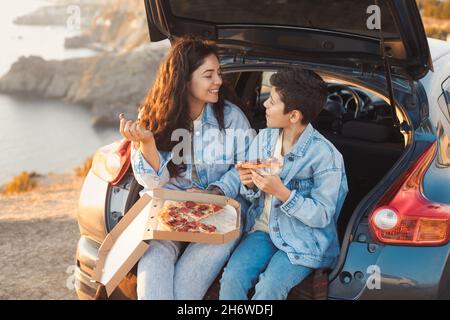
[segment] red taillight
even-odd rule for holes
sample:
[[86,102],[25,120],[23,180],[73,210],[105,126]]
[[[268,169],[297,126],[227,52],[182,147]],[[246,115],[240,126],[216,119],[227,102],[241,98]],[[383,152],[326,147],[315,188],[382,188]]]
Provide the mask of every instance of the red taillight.
[[391,244],[414,245],[420,246],[431,245],[441,245],[449,242],[450,226],[450,206],[444,204],[432,202],[425,198],[421,190],[424,175],[426,171],[433,159],[437,147],[436,142],[431,145],[410,169],[397,181],[393,185],[378,204],[370,216],[369,223],[370,228],[375,238],[382,243]]
[[128,169],[130,165],[130,148],[131,146],[130,141],[122,140],[100,148],[95,154],[93,158],[92,167],[93,173],[103,180],[114,184],[121,180],[121,179]]

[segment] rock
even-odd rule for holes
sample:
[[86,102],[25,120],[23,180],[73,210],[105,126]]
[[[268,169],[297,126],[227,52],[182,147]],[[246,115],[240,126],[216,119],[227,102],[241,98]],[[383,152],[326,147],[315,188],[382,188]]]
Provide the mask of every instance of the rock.
[[50,98],[64,98],[67,92],[69,84],[74,80],[80,78],[83,72],[82,66],[88,58],[67,60],[67,62],[55,61],[47,61],[40,57],[36,56],[25,57],[21,56],[18,61],[13,64],[9,72],[0,79],[0,92],[12,94],[22,94],[38,96]]
[[130,50],[148,42],[149,41],[148,28],[145,11],[144,2],[139,0],[61,0],[51,5],[42,7],[26,15],[18,17],[13,22],[17,24],[36,25],[53,25],[66,26],[74,30],[81,30],[81,34],[66,39],[64,44],[66,48],[87,48],[102,51],[125,51]]
[[[14,21],[15,24],[24,25],[51,25],[66,26],[77,29],[84,28],[91,25],[93,19],[103,5],[94,3],[84,3],[81,1],[74,1],[71,3],[46,6],[40,8],[28,14],[17,17]],[[75,23],[79,23],[79,25],[72,25]]]
[[66,38],[64,42],[64,47],[67,49],[75,49],[79,48],[88,47],[92,41],[90,37],[85,35],[80,35],[82,36],[77,36]]
[[67,39],[67,46],[85,46],[92,49],[111,50],[124,52],[138,47],[149,42],[148,29],[146,18],[144,2],[140,0],[114,0],[105,5],[92,20],[91,24],[84,30],[80,36]]
[[93,105],[92,110],[92,116],[91,121],[93,125],[100,126],[107,126],[118,125],[119,113],[124,113],[127,119],[133,119],[137,117],[137,109],[139,105],[138,103],[134,104],[129,104],[109,102],[105,104],[104,102],[98,102]]
[[115,124],[119,113],[124,112],[131,118],[135,118],[137,114],[137,108],[152,84],[161,60],[167,51],[169,45],[153,44],[146,44],[134,50],[124,53],[106,53],[93,57],[72,59],[61,61],[52,60],[48,61],[36,56],[22,57],[13,65],[8,73],[0,78],[0,92],[8,94],[27,95],[49,98],[61,98],[66,101],[91,107],[93,114],[93,122],[97,124]]

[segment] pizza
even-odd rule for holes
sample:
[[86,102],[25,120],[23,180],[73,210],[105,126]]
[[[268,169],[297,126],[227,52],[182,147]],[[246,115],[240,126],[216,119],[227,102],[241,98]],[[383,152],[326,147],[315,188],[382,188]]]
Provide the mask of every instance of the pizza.
[[169,231],[176,231],[186,224],[189,221],[185,218],[184,218],[179,214],[175,211],[170,210],[170,208],[163,208],[160,212],[158,216],[158,220],[161,225],[163,228],[162,229]]
[[194,201],[179,201],[167,204],[162,208],[158,216],[158,220],[164,229],[168,231],[191,232],[202,232],[211,233],[217,230],[215,226],[200,222],[200,220],[204,219],[223,210],[223,207],[214,204],[193,202]]
[[248,161],[239,162],[236,164],[236,168],[239,169],[249,169],[257,171],[261,173],[270,174],[277,174],[280,169],[282,165],[280,161],[277,158],[273,157],[272,158],[264,159],[260,159]]
[[184,202],[178,202],[178,208],[181,213],[185,215],[189,218],[195,221],[198,221],[206,218],[223,210],[223,207],[214,204],[206,203],[201,203],[190,201],[186,201]]

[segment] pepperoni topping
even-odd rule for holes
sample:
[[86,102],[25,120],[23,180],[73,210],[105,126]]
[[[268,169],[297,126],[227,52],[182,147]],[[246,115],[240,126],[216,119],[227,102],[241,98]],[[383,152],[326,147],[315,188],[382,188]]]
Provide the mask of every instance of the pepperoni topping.
[[214,232],[216,231],[216,227],[212,225],[208,225],[203,223],[200,223],[199,227],[205,231],[208,232]]
[[174,211],[169,211],[169,216],[174,218],[178,218],[178,214]]
[[176,231],[184,232],[188,232],[190,228],[187,226],[185,225],[181,227]]
[[167,221],[167,224],[172,227],[176,225],[177,223],[177,221],[175,220],[171,220]]
[[196,203],[192,201],[186,201],[185,204],[186,207],[189,208],[194,208],[196,205]]
[[209,209],[210,208],[206,205],[200,205],[198,208],[199,210],[204,211]]
[[193,211],[192,214],[193,216],[198,217],[202,217],[204,215],[202,211]]
[[181,207],[183,208],[180,208],[180,211],[184,213],[186,213],[190,212],[190,209],[185,207]]

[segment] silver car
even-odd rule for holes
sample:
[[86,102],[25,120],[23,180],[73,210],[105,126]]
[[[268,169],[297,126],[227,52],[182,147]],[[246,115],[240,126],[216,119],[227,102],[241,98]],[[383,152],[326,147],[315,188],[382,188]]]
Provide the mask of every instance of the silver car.
[[[328,83],[329,95],[323,110],[313,126],[333,143],[344,157],[349,186],[349,191],[336,227],[341,241],[341,253],[338,264],[333,270],[318,270],[289,294],[290,299],[427,299],[450,298],[450,266],[449,261],[450,243],[450,44],[437,40],[427,39],[416,3],[412,0],[379,1],[379,7],[368,0],[295,0],[254,2],[245,0],[186,1],[178,0],[145,0],[151,42],[172,39],[188,33],[200,35],[218,41],[224,76],[234,87],[254,129],[265,128],[263,103],[269,92],[268,79],[272,73],[287,65],[295,65],[316,71]],[[135,180],[131,169],[129,144],[125,141],[118,141],[97,151],[92,167],[84,182],[79,203],[78,220],[81,235],[77,250],[76,290],[81,299],[104,299],[100,285],[90,282],[102,240],[138,199],[141,187]],[[136,299],[136,271],[133,267],[109,299]],[[204,298],[217,298],[217,280]]]

